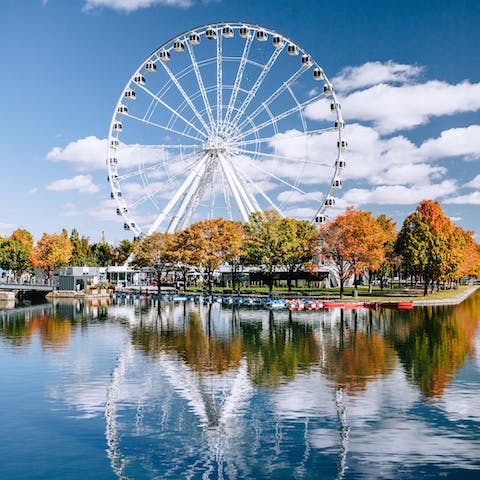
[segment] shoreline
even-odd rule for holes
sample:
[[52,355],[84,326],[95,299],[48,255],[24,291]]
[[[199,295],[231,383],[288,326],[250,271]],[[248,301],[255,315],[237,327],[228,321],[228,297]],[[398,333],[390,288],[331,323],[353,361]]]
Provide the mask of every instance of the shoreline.
[[473,285],[465,291],[454,297],[447,299],[418,300],[414,300],[413,303],[414,307],[417,306],[445,305],[458,305],[471,295],[478,289],[480,288],[480,285]]

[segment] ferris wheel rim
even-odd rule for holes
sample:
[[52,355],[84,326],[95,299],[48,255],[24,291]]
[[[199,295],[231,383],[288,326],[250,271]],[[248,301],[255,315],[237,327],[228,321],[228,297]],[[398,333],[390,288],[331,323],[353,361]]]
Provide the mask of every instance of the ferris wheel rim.
[[[334,190],[339,187],[334,184],[334,180],[341,182],[341,173],[345,164],[342,158],[343,140],[342,132],[344,124],[339,104],[331,83],[321,67],[299,44],[286,36],[273,29],[256,24],[245,22],[232,21],[230,22],[218,22],[200,25],[185,31],[169,39],[158,47],[140,63],[125,85],[117,101],[110,124],[108,142],[108,154],[107,159],[108,179],[110,186],[112,198],[116,201],[117,207],[117,213],[121,214],[125,222],[136,235],[140,235],[144,233],[136,223],[131,215],[128,211],[128,207],[122,199],[122,190],[120,184],[120,180],[125,181],[125,175],[118,175],[118,170],[117,163],[112,161],[115,155],[116,150],[119,143],[119,131],[115,132],[115,122],[118,122],[119,113],[118,110],[122,105],[127,92],[131,86],[136,84],[140,89],[147,90],[142,85],[135,82],[135,77],[141,74],[142,69],[145,69],[147,64],[155,58],[155,62],[164,66],[167,74],[180,92],[183,93],[174,80],[178,78],[166,67],[166,62],[161,61],[160,53],[173,51],[175,42],[183,42],[190,55],[192,64],[185,67],[187,74],[191,72],[191,68],[193,68],[199,84],[199,89],[194,95],[202,95],[205,105],[205,110],[198,112],[198,108],[192,105],[192,100],[187,94],[183,95],[184,99],[184,104],[179,112],[172,108],[166,107],[172,114],[168,124],[158,126],[165,130],[197,142],[199,142],[206,138],[208,139],[212,132],[208,132],[208,125],[203,116],[206,111],[211,128],[214,122],[212,109],[208,107],[208,100],[205,93],[207,91],[198,76],[199,63],[195,59],[192,47],[189,41],[189,37],[194,34],[205,36],[207,31],[211,29],[215,31],[218,38],[222,38],[222,32],[225,27],[239,30],[245,27],[249,29],[249,35],[245,43],[251,45],[259,32],[264,32],[268,35],[277,36],[282,40],[283,44],[280,48],[275,47],[271,58],[274,62],[287,45],[297,49],[296,55],[308,56],[309,65],[305,68],[300,67],[289,79],[294,79],[295,75],[302,76],[304,72],[308,70],[319,69],[322,73],[322,78],[330,88],[329,94],[332,98],[331,107],[335,106],[336,123],[340,125],[338,128],[332,128],[319,129],[315,132],[338,131],[337,152],[332,178],[328,187],[325,192],[317,210],[311,221],[312,224],[318,218],[324,216],[325,212],[333,204],[329,204],[327,200],[332,199]],[[236,125],[235,121],[241,120],[246,108],[256,95],[255,86],[259,83],[258,89],[262,82],[257,77],[257,82],[248,93],[240,107],[235,107],[235,102],[231,103],[232,98],[234,94],[238,95],[241,90],[238,84],[235,91],[235,86],[221,84],[219,89],[218,70],[218,64],[222,63],[223,55],[220,59],[218,51],[218,45],[222,45],[223,41],[217,40],[217,80],[216,87],[217,103],[216,107],[217,125],[222,115],[222,111],[226,106],[226,110],[224,119],[229,119],[233,114],[233,123]],[[239,143],[244,142],[245,144],[241,152],[245,155],[254,155],[253,160],[258,155],[269,156],[264,152],[250,151],[245,145],[249,143],[258,146],[259,142],[265,142],[271,140],[273,136],[262,139],[256,134],[266,126],[252,124],[252,118],[248,118],[243,120],[234,138]],[[290,91],[297,104],[296,108],[301,117],[303,124],[303,130],[299,133],[307,136],[313,134],[314,130],[308,130],[305,126],[305,120],[303,116],[303,110],[310,101],[299,103]],[[197,119],[204,127],[206,131],[202,131],[194,124],[192,119],[186,118],[182,113],[186,108],[188,105]],[[232,90],[228,105],[225,105],[222,99],[218,104],[219,90],[221,90],[221,96],[228,89]],[[155,125],[149,120],[141,119],[127,113],[126,115],[130,118],[142,122],[147,125]],[[273,126],[275,132],[279,134],[274,116],[263,125]],[[261,102],[253,113],[255,118],[266,109]],[[175,129],[175,124],[178,118],[188,126],[184,127],[183,131]],[[156,220],[152,225],[147,233],[151,233],[159,227],[158,216]],[[285,91],[285,87],[279,87],[267,100],[271,103],[270,98],[274,96],[279,90]],[[250,122],[251,128],[243,132],[240,128],[244,126]],[[297,176],[297,180],[290,185],[294,190],[301,178]],[[251,200],[245,193],[243,202],[252,204]],[[224,159],[219,162],[229,170],[228,162]],[[263,71],[266,75],[270,71],[267,67],[268,63],[264,65]],[[168,91],[172,86],[168,82],[162,87]],[[149,167],[146,167],[139,175],[145,180],[144,175]],[[223,182],[225,182],[225,174],[228,178],[229,173],[223,172],[222,175]],[[256,135],[255,139],[247,140],[250,134]],[[157,97],[157,103],[154,108],[158,108],[158,103],[164,103]],[[313,99],[315,101],[322,97],[321,93]],[[244,61],[245,51],[241,55],[241,61]],[[201,162],[202,157],[199,154],[196,160]],[[275,209],[275,203],[270,201],[270,205]],[[247,55],[244,62],[251,62]],[[153,201],[152,192],[147,194]],[[214,62],[216,58],[211,58],[207,61]],[[181,145],[176,145],[181,152],[182,150]],[[149,191],[144,181],[144,186],[147,192]],[[215,89],[215,85],[209,87],[209,89]],[[196,147],[193,145],[188,145],[187,148]],[[233,173],[238,176],[238,171]],[[254,31],[250,36],[250,30]],[[242,214],[244,221],[246,216]],[[113,147],[115,141],[117,146]],[[157,190],[153,195],[158,194]],[[237,201],[238,206],[241,204]],[[200,147],[200,143],[196,145]],[[276,209],[282,211],[278,207]],[[152,104],[154,100],[152,97]]]

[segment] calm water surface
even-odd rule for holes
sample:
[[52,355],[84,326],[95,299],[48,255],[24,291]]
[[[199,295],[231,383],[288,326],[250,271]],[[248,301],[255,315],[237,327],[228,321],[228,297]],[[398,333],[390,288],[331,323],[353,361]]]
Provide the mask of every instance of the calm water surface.
[[480,292],[455,307],[416,308],[412,311],[357,311],[277,312],[224,308],[219,305],[159,303],[149,300],[118,300],[112,304],[62,303],[0,311],[0,479],[315,479],[404,479],[425,478],[480,479]]

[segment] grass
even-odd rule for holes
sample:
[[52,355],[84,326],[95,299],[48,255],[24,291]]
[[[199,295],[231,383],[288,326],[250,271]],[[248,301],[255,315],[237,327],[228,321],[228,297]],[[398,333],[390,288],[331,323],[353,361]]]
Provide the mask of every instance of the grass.
[[[447,300],[452,299],[460,295],[470,288],[472,285],[462,285],[455,289],[442,290],[432,293],[427,296],[423,296],[423,289],[413,289],[409,291],[405,287],[397,288],[386,288],[382,290],[379,288],[373,288],[371,295],[368,291],[368,287],[362,286],[358,287],[358,297],[353,297],[353,287],[345,287],[343,299],[355,301],[386,302],[399,300],[403,301],[442,300]],[[319,297],[332,299],[336,299],[340,298],[339,288],[333,288],[329,289],[321,288],[309,288],[307,287],[295,288],[289,293],[287,287],[275,287],[272,294],[281,296],[286,295],[293,298],[298,297]],[[268,293],[268,287],[264,286],[243,287],[240,291],[246,291],[253,292],[264,295]],[[222,287],[214,287],[214,293],[221,293],[226,289]],[[192,288],[187,291],[198,291],[202,290]]]

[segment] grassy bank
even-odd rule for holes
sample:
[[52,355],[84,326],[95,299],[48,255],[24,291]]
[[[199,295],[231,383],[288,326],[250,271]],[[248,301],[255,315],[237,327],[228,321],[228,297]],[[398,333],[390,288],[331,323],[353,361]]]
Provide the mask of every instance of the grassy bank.
[[[396,301],[413,301],[422,302],[426,301],[439,302],[443,301],[448,302],[466,294],[472,289],[472,285],[462,285],[457,288],[451,289],[441,290],[431,293],[427,296],[423,296],[423,289],[414,289],[406,287],[396,288],[373,288],[370,294],[367,287],[360,286],[357,290],[359,295],[354,298],[353,291],[353,287],[346,287],[344,290],[343,300],[348,301],[383,302]],[[293,288],[290,293],[287,288],[278,287],[273,290],[272,296],[286,297],[291,298],[305,298],[340,299],[340,292],[338,288],[325,289],[299,288]],[[254,286],[256,287],[244,288],[240,291],[242,295],[259,295],[264,296],[268,295],[268,288],[261,286]],[[230,290],[218,287],[214,287],[214,294],[235,295]],[[190,293],[201,290],[189,289]]]

